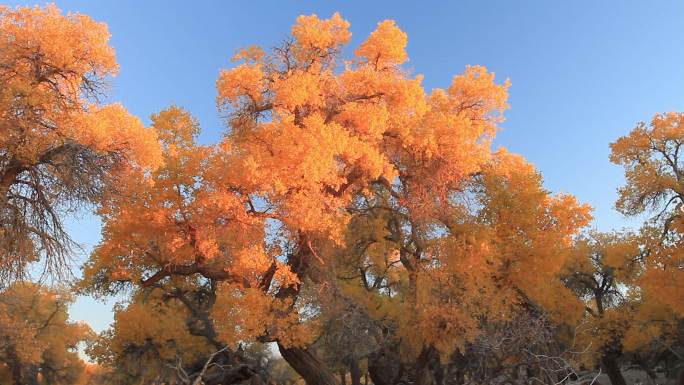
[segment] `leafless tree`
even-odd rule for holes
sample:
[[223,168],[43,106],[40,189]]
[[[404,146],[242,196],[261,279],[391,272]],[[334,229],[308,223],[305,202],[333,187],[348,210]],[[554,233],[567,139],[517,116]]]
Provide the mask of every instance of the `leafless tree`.
[[559,327],[554,325],[543,315],[520,314],[511,321],[488,325],[482,334],[462,352],[456,353],[449,367],[447,384],[536,384],[553,385],[596,384],[599,374],[583,369],[580,363],[583,357],[589,354],[589,346],[578,346],[577,336],[584,332],[582,324],[571,331],[571,341],[564,343],[559,337]]

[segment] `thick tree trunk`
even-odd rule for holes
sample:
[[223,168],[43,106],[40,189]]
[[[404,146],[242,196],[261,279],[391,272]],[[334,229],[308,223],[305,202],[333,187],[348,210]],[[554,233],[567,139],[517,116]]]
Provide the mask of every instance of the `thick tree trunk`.
[[0,195],[4,203],[7,201],[7,194],[10,188],[16,181],[17,177],[24,169],[19,166],[14,166],[5,171],[0,178]]
[[427,348],[424,348],[417,360],[414,368],[415,378],[415,385],[443,385],[444,379],[443,367],[440,362],[438,352],[432,346]]
[[378,351],[371,353],[368,358],[368,371],[371,380],[374,385],[393,385],[400,375],[401,368],[398,357],[394,352],[387,348],[383,348]]
[[622,374],[619,366],[617,362],[616,358],[610,355],[604,355],[601,360],[603,366],[610,380],[612,385],[626,385],[626,382]]
[[7,353],[8,359],[6,363],[10,370],[13,380],[15,384],[25,384],[24,375],[24,371],[20,361],[17,355],[14,347],[7,348]]
[[244,365],[239,365],[224,371],[220,372],[215,375],[209,376],[204,379],[204,384],[209,385],[219,385],[240,383],[244,381],[252,379],[255,375],[255,370],[248,365],[242,364]]
[[[643,371],[647,374],[651,381],[651,383],[655,384],[656,383],[657,375],[653,368],[649,364],[649,360],[646,359],[639,354],[635,354],[635,360],[636,362]],[[657,360],[653,362],[658,362]]]
[[255,374],[251,379],[249,383],[249,385],[266,385],[266,383],[263,378],[259,374]]
[[297,347],[285,348],[282,344],[278,343],[279,350],[283,358],[305,381],[307,385],[339,385],[332,371],[311,351],[307,349]]
[[351,385],[361,385],[361,372],[359,366],[358,361],[354,359],[353,358],[350,362],[350,366],[349,368],[351,380]]
[[460,351],[456,351],[452,356],[447,368],[447,376],[448,380],[444,382],[450,385],[462,385],[465,381],[465,370],[467,366],[468,362],[466,358]]
[[21,367],[20,365],[9,364],[11,371],[13,380],[15,384],[22,384],[23,382],[23,377]]

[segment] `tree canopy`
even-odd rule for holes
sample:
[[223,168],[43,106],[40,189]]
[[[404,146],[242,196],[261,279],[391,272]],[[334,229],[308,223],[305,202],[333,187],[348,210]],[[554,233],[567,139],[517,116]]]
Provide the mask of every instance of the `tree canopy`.
[[76,351],[78,344],[90,338],[92,333],[86,324],[71,322],[68,318],[68,307],[74,296],[66,290],[50,290],[32,283],[16,283],[0,291],[0,379],[8,379],[10,384],[34,384],[41,380],[40,384],[61,385],[77,384],[81,377],[84,366]]

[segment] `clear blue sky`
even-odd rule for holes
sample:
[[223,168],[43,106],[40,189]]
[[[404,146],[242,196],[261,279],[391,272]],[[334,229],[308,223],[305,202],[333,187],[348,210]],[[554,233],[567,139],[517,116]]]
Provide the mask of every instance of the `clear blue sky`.
[[[425,75],[425,88],[448,86],[452,76],[463,71],[466,64],[483,64],[496,73],[499,80],[511,78],[510,109],[496,143],[525,156],[540,169],[550,190],[572,193],[595,208],[595,227],[604,230],[637,224],[626,220],[613,210],[617,187],[623,183],[622,170],[608,162],[609,143],[658,111],[684,110],[684,1],[507,1],[364,1],[324,2],[282,1],[209,2],[149,1],[56,1],[61,10],[82,12],[108,24],[120,66],[120,75],[114,79],[111,99],[123,102],[130,111],[149,122],[148,115],[173,103],[183,106],[199,118],[203,128],[202,142],[216,142],[223,130],[215,106],[215,83],[219,70],[231,65],[229,60],[236,49],[255,43],[268,47],[276,46],[287,34],[297,15],[315,13],[324,18],[338,11],[351,22],[352,47],[364,40],[380,20],[393,18],[408,35],[409,69]],[[72,318],[85,320],[99,331],[111,321],[110,305],[81,298],[72,309]],[[89,247],[99,239],[99,223],[88,216],[70,225],[74,237]],[[34,2],[13,2],[9,4],[43,4]]]

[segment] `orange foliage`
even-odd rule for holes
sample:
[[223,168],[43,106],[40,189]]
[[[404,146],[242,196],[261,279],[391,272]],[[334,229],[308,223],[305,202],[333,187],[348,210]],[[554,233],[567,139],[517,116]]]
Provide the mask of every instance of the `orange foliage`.
[[122,181],[123,195],[108,196],[99,208],[105,224],[103,238],[86,267],[86,282],[96,289],[112,289],[119,280],[145,287],[182,282],[183,277],[196,277],[222,282],[213,316],[224,341],[275,340],[285,346],[301,346],[313,339],[324,300],[331,293],[352,299],[375,319],[390,323],[395,338],[414,354],[429,346],[446,355],[477,334],[480,317],[505,318],[522,302],[531,301],[547,307],[560,317],[579,312],[575,304],[551,300],[554,293],[571,296],[558,279],[571,247],[571,239],[590,219],[589,208],[567,195],[552,196],[542,188],[540,175],[521,158],[502,151],[493,154],[490,145],[507,105],[508,80],[497,85],[494,75],[481,66],[468,66],[463,74],[454,77],[449,87],[426,92],[421,85],[422,77],[405,71],[407,36],[391,21],[385,21],[360,45],[353,60],[341,60],[340,51],[350,38],[349,23],[336,14],[329,20],[307,15],[298,18],[289,42],[269,53],[255,46],[238,52],[234,59],[243,62],[221,73],[217,83],[219,107],[229,120],[228,134],[220,145],[199,146],[192,139],[198,127],[188,113],[174,106],[152,117],[164,151],[164,165],[143,180]]
[[157,166],[161,160],[153,132],[145,130],[141,122],[128,114],[121,105],[100,106],[91,104],[88,98],[101,92],[102,83],[107,76],[115,75],[118,69],[112,47],[108,45],[109,33],[106,26],[84,15],[74,14],[63,16],[55,6],[49,5],[44,8],[18,8],[0,7],[0,78],[2,82],[0,89],[0,110],[3,117],[0,121],[0,147],[17,161],[26,164],[35,163],[49,149],[64,143],[77,143],[101,153],[120,152],[143,166]]
[[92,332],[86,324],[70,322],[67,309],[73,299],[67,290],[52,290],[33,283],[18,282],[0,291],[0,360],[10,368],[14,382],[18,384],[37,383],[37,372],[34,368],[39,368],[49,383],[74,384],[79,380],[85,366],[77,354],[77,344],[90,338]]
[[0,218],[1,278],[13,275],[21,275],[27,263],[45,257],[48,269],[59,268],[70,251],[71,241],[64,230],[59,213],[75,210],[82,203],[95,203],[105,179],[112,179],[123,172],[134,171],[145,172],[158,166],[162,160],[155,133],[145,128],[139,119],[131,115],[119,104],[104,105],[96,101],[104,94],[107,79],[115,75],[118,69],[106,26],[80,14],[63,15],[53,4],[42,8],[11,8],[0,5],[0,153],[0,204],[3,213]]
[[684,314],[684,260],[682,251],[684,246],[684,221],[681,214],[684,201],[684,185],[682,181],[684,174],[680,152],[681,145],[684,140],[684,113],[671,112],[655,115],[649,124],[640,123],[630,133],[611,144],[611,161],[624,167],[627,183],[619,190],[620,196],[615,206],[626,215],[636,215],[648,212],[653,213],[644,232],[644,245],[650,253],[646,268],[640,283],[651,298],[669,305],[678,314]]

